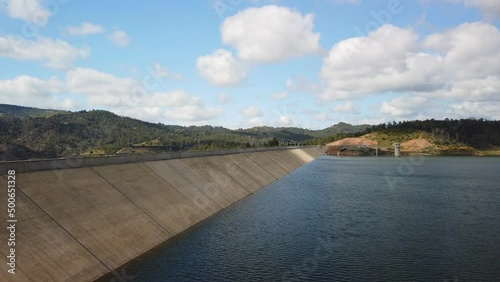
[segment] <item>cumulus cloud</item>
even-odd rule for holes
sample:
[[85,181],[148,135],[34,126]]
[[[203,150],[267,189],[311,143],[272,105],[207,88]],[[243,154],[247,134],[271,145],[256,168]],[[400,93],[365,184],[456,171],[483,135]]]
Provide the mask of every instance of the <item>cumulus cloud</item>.
[[222,115],[224,110],[216,108],[208,107],[202,105],[188,105],[172,109],[166,111],[164,115],[166,118],[175,120],[183,122],[188,122],[188,124],[193,124],[194,121],[198,124],[202,124],[214,119]]
[[248,122],[249,125],[254,127],[257,126],[264,126],[266,123],[264,119],[265,118],[260,117],[256,117],[254,118],[250,118],[250,120]]
[[[166,122],[187,125],[209,123],[209,121],[218,117],[224,113],[222,109],[207,106],[201,97],[189,94],[182,90],[176,90],[165,92],[149,92],[144,90],[139,82],[130,78],[122,78],[90,68],[74,68],[66,72],[63,80],[53,77],[46,80],[29,76],[20,76],[12,79],[0,80],[0,103],[14,104],[28,106],[73,110],[74,109],[97,108],[106,109],[118,114],[155,122]],[[83,104],[76,104],[77,99]],[[60,98],[65,94],[66,98]]]
[[20,97],[47,96],[61,91],[63,83],[55,77],[53,77],[46,81],[41,79],[29,76],[23,75],[12,79],[0,80],[0,93],[3,93],[2,97],[10,95]]
[[274,120],[274,125],[278,127],[286,127],[293,126],[294,124],[294,122],[292,118],[288,116],[282,115],[284,116],[281,116],[277,117],[275,121]]
[[477,22],[475,23],[466,23],[444,32],[430,35],[424,40],[422,44],[424,48],[433,49],[442,54],[445,70],[449,75],[458,79],[489,76],[488,75],[500,73],[500,64],[497,63],[500,61],[500,32],[495,26],[485,23]]
[[303,92],[314,93],[318,91],[319,87],[320,86],[310,81],[305,77],[301,76],[297,76],[297,77],[287,79],[286,83],[285,84],[289,91],[298,92]]
[[115,31],[108,36],[108,38],[112,44],[113,44],[119,47],[125,47],[128,45],[130,41],[128,35],[123,31],[118,30],[120,31]]
[[392,100],[388,102],[384,102],[382,105],[381,110],[382,113],[390,115],[393,117],[412,117],[418,115],[420,110],[426,108],[423,106],[428,106],[429,102],[428,98],[413,96],[415,97],[406,96],[402,96],[404,97],[399,97]]
[[202,124],[220,116],[224,110],[206,106],[202,99],[197,96],[191,95],[182,90],[175,90],[167,92],[149,92],[136,80],[129,78],[120,78],[110,74],[87,68],[76,68],[66,72],[65,83],[65,88],[67,92],[83,95],[89,105],[100,107],[104,107],[116,113],[155,122],[159,121],[180,123],[185,125],[198,124]]
[[500,120],[500,101],[489,102],[467,101],[456,103],[452,104],[450,108],[448,109],[447,114],[448,117],[457,118],[465,118],[470,117],[481,118],[485,118],[495,120]]
[[11,79],[0,80],[0,103],[21,105],[24,106],[33,106],[46,108],[71,110],[76,108],[76,102],[69,98],[60,98],[56,95],[60,93],[64,87],[64,83],[55,77],[45,80],[29,76],[22,75]]
[[66,87],[69,92],[85,95],[89,98],[88,102],[92,105],[111,106],[132,106],[136,103],[135,99],[140,99],[143,92],[136,90],[140,88],[140,84],[135,80],[128,78],[119,78],[107,73],[102,72],[89,68],[75,68],[70,70],[66,74]]
[[83,22],[81,25],[77,26],[69,26],[65,28],[63,33],[67,35],[76,36],[82,36],[100,33],[104,33],[105,31],[103,27],[99,25],[93,23],[87,22]]
[[35,24],[38,26],[45,26],[50,15],[48,11],[42,7],[39,0],[6,0],[7,8],[7,13],[9,17],[17,19],[21,19]]
[[225,19],[220,29],[223,43],[233,46],[238,52],[238,57],[243,60],[251,62],[262,63],[267,63],[280,61],[310,53],[317,53],[321,51],[319,43],[320,33],[313,33],[313,14],[308,14],[303,16],[300,12],[289,8],[272,5],[259,8],[249,8],[232,16]]
[[478,8],[487,18],[492,19],[499,19],[500,17],[500,2],[497,0],[449,0],[452,2],[459,2],[463,3],[466,7],[471,7]]
[[[347,39],[335,44],[330,51],[328,56],[324,60],[320,76],[327,87],[319,94],[320,99],[332,100],[356,98],[369,94],[388,91],[429,91],[442,88],[444,81],[441,65],[441,58],[437,55],[418,52],[418,36],[415,32],[390,25],[384,25],[367,36]],[[393,44],[395,39],[399,44]]]
[[243,68],[243,67],[233,56],[231,52],[223,49],[219,49],[208,55],[198,57],[196,65],[200,75],[208,81],[212,85],[225,87],[240,84],[246,77],[246,73]]
[[259,108],[252,106],[248,106],[250,107],[245,108],[241,113],[243,117],[248,119],[249,118],[253,118],[260,117],[262,116],[262,112]]
[[434,96],[439,96],[445,98],[476,101],[496,100],[500,100],[500,96],[498,92],[500,88],[500,76],[489,76],[485,78],[473,79],[465,79],[452,82],[445,88],[439,91],[430,94]]
[[169,71],[167,68],[158,63],[154,64],[152,68],[147,71],[154,77],[160,79],[158,80],[165,79],[171,79],[176,80],[178,81],[183,79],[182,75]]
[[[317,97],[326,100],[354,99],[385,92],[392,92],[415,95],[423,97],[438,97],[454,99],[466,99],[477,100],[492,99],[497,96],[500,76],[500,32],[494,25],[480,23],[466,23],[446,31],[429,35],[421,40],[414,31],[388,25],[383,26],[366,36],[346,39],[334,45],[324,60],[321,75],[324,87],[321,91],[317,92]],[[399,44],[393,44],[395,39]]]
[[47,67],[61,69],[68,68],[78,59],[88,57],[90,51],[89,47],[77,48],[65,41],[43,37],[38,37],[34,40],[30,40],[23,38],[9,35],[4,37],[0,37],[0,57],[5,57],[20,60],[42,61]]

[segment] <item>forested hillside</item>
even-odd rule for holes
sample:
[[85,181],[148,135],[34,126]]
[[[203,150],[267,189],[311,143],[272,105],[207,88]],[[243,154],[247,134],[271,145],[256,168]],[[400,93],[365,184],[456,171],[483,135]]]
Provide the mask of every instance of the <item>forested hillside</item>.
[[431,134],[434,142],[442,144],[463,144],[479,149],[500,149],[500,122],[479,119],[407,121],[375,125],[352,125],[342,122],[321,130],[314,130],[291,127],[282,128],[266,127],[233,130],[221,127],[207,126],[192,126],[188,127],[146,122],[126,117],[119,116],[110,112],[99,110],[72,112],[46,110],[8,105],[0,105],[0,161],[64,157],[112,155],[119,153],[137,153],[194,150],[210,150],[266,146],[295,145],[317,145],[324,144],[347,137],[354,137],[378,131],[380,137],[386,135],[397,141],[398,135],[421,131]]
[[359,132],[365,130],[370,125],[360,126],[353,126],[343,123],[324,130],[317,131],[291,127],[287,128],[257,127],[247,129],[231,130],[223,127],[205,126],[192,126],[188,127],[145,122],[135,119],[119,116],[110,112],[99,110],[72,112],[61,112],[5,105],[0,106],[0,160],[15,160],[43,158],[108,155],[120,153],[136,153],[193,150],[210,150],[249,147],[310,144],[312,139],[342,132]]

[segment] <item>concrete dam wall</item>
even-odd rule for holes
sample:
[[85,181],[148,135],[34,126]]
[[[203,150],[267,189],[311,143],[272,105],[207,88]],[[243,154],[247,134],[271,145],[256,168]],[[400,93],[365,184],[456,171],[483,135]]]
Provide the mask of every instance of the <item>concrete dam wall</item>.
[[[319,148],[310,147],[282,150],[254,152],[242,152],[226,155],[201,156],[189,158],[147,161],[112,165],[86,166],[69,169],[16,173],[16,275],[8,274],[5,262],[0,273],[0,281],[92,281],[106,274],[232,204],[323,154]],[[0,254],[6,262],[9,251],[7,241],[9,237],[8,229],[1,227]],[[5,206],[2,210],[2,223],[7,223],[7,189],[0,193],[0,200]],[[7,176],[3,175],[3,181],[7,187]]]

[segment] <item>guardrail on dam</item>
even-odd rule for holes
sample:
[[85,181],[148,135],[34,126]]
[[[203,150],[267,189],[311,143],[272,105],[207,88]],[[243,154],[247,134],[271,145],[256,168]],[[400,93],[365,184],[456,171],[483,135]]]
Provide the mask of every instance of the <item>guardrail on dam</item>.
[[[8,274],[5,262],[0,273],[0,281],[92,281],[106,274],[232,204],[323,154],[318,147],[286,148],[276,150],[237,150],[206,153],[196,152],[161,155],[132,156],[88,159],[65,166],[64,160],[50,160],[23,162],[0,163],[1,174],[16,168],[16,193],[15,197],[16,217],[16,275]],[[9,254],[8,239],[9,233],[5,226],[0,228],[0,254],[5,260]],[[1,217],[3,224],[7,224],[7,188],[0,195],[0,203],[6,207],[2,208]],[[2,175],[3,185],[7,186],[7,175]]]

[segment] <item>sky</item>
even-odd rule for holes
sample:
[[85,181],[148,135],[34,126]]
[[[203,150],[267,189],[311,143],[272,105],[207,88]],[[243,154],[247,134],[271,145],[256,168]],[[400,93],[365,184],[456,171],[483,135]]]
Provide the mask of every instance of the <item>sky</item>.
[[0,0],[0,103],[73,111],[99,109],[151,122],[182,125],[210,125],[231,128],[247,128],[255,126],[293,126],[320,130],[339,122],[355,124],[378,124],[384,122],[420,119],[471,118],[500,119],[500,0],[196,0],[144,1],[114,0]]

